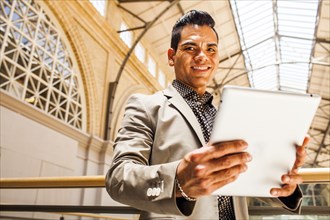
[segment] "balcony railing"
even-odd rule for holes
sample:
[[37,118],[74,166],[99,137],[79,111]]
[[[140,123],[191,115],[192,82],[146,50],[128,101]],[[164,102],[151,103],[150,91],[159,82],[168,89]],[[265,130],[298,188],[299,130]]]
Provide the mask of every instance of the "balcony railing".
[[[26,188],[72,188],[105,187],[105,176],[101,175],[94,176],[73,176],[51,177],[46,177],[12,178],[0,178],[0,189]],[[303,183],[321,183],[330,182],[330,168],[302,168],[299,172],[303,178]]]
[[[48,177],[0,178],[0,189],[29,189],[36,188],[40,189],[51,188],[101,188],[105,187],[105,176],[101,175],[95,176],[72,176]],[[70,206],[36,205],[8,204],[0,204],[0,211],[29,212],[43,212],[72,213],[74,212],[81,216],[86,215],[81,213],[101,213],[124,214],[138,214],[139,210],[129,207],[107,206]],[[330,183],[330,168],[302,168],[299,172],[303,178],[303,183]],[[276,207],[249,207],[250,214],[255,215],[265,214],[265,210],[270,214],[285,214],[283,209]],[[305,207],[302,210],[302,214],[306,214],[329,215],[329,211],[328,207]],[[94,215],[95,214],[90,214],[90,216]],[[104,218],[107,219],[106,215]]]

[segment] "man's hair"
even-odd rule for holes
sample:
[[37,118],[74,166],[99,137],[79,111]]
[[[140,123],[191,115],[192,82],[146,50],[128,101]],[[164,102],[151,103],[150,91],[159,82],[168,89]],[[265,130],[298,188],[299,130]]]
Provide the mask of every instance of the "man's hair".
[[214,30],[215,22],[213,19],[207,12],[198,10],[190,10],[177,21],[173,27],[172,31],[171,42],[171,48],[172,48],[176,51],[181,37],[181,33],[184,26],[191,25],[196,25],[201,26],[206,25],[212,28],[212,29],[215,33],[218,41],[218,35],[215,29]]

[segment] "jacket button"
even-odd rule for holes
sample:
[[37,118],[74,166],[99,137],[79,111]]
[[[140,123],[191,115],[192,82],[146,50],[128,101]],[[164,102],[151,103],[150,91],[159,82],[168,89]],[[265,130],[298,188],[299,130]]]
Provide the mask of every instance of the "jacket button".
[[147,196],[150,197],[151,196],[153,191],[152,188],[148,188],[147,192]]
[[152,191],[152,196],[156,196],[157,188],[153,188]]
[[161,191],[160,187],[159,189],[158,187],[156,190],[156,196],[159,196]]

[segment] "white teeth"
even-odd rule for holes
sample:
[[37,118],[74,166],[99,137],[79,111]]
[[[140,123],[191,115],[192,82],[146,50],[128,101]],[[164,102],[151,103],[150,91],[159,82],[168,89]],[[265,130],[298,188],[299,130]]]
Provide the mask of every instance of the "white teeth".
[[199,66],[197,67],[193,67],[193,69],[201,70],[205,70],[209,68],[207,67],[203,67]]

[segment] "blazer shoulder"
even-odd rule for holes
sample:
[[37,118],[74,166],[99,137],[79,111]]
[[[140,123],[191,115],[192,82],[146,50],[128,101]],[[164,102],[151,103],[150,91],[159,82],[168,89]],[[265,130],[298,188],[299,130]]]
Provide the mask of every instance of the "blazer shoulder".
[[168,91],[169,89],[167,87],[166,89],[156,92],[152,94],[146,94],[136,93],[131,95],[128,100],[128,104],[135,103],[135,104],[138,103],[143,105],[147,108],[152,108],[158,105],[159,105],[163,106],[172,95],[167,95],[169,94],[173,94],[173,91],[170,90],[170,92]]

